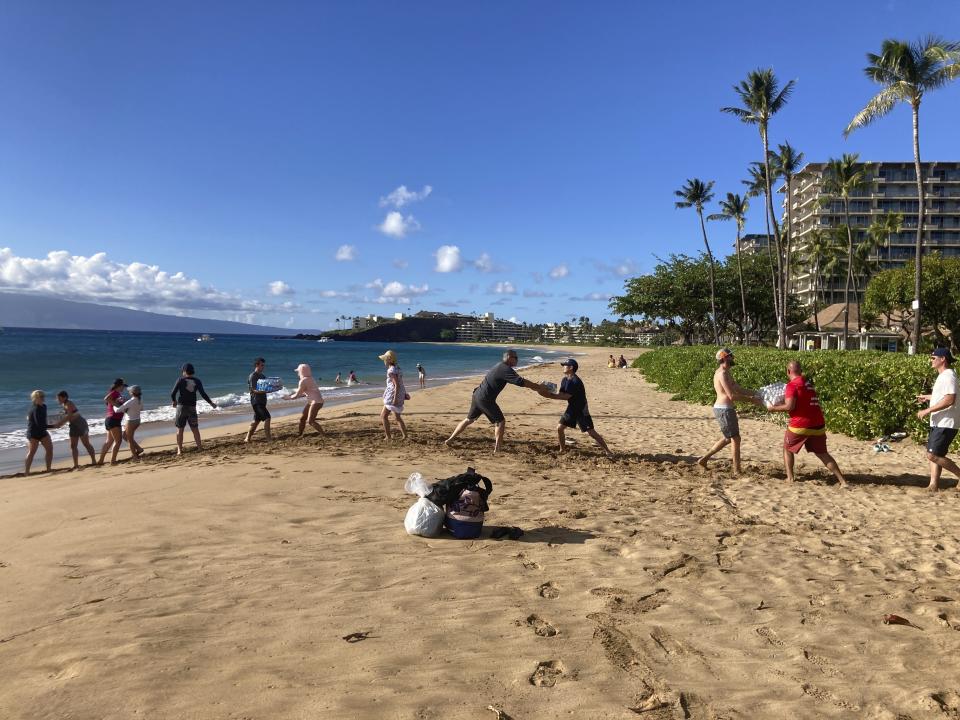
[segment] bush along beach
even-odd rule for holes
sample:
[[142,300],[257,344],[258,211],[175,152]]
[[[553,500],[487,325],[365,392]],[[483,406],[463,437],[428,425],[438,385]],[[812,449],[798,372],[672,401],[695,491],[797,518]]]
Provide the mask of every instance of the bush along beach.
[[[770,348],[736,347],[733,374],[739,384],[754,389],[776,382],[786,382],[785,367],[789,360],[796,359],[801,363],[805,375],[813,380],[821,402],[828,430],[861,439],[875,438],[903,431],[919,442],[925,442],[929,423],[917,419],[916,395],[930,392],[936,374],[929,366],[927,357],[878,352],[783,351]],[[716,348],[709,346],[660,348],[640,355],[632,364],[662,391],[673,393],[674,399],[712,405],[715,398],[712,382]],[[764,411],[748,405],[740,405],[741,412],[758,414]]]

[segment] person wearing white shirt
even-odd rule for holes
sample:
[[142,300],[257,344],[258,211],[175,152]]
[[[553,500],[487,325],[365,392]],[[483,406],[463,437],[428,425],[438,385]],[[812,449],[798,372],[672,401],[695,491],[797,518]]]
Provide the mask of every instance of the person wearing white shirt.
[[939,488],[939,480],[943,469],[947,469],[960,479],[960,467],[947,457],[950,445],[960,428],[960,407],[957,402],[958,386],[956,374],[951,368],[953,357],[948,348],[935,348],[930,357],[931,366],[937,371],[938,375],[930,395],[917,395],[917,402],[928,402],[930,406],[917,412],[919,420],[929,415],[930,419],[930,431],[926,450],[930,468],[930,482],[927,489],[936,492]]
[[145,450],[134,440],[135,433],[141,422],[141,412],[143,407],[142,398],[142,392],[140,386],[134,385],[129,388],[131,394],[130,398],[120,405],[117,410],[124,413],[124,436],[134,458],[138,458]]

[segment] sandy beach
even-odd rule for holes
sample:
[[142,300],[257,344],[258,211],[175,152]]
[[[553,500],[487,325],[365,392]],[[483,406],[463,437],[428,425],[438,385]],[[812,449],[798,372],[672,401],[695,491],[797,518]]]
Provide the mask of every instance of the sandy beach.
[[[868,443],[831,435],[830,448],[852,485],[839,489],[816,458],[799,458],[796,483],[785,483],[781,454],[782,428],[772,421],[741,419],[745,475],[733,477],[728,449],[705,471],[692,464],[719,436],[710,408],[672,401],[632,371],[606,368],[607,348],[577,349],[592,416],[617,457],[607,460],[589,438],[574,430],[572,452],[557,455],[555,426],[565,404],[510,386],[499,398],[508,419],[505,452],[494,456],[491,427],[481,418],[449,449],[442,442],[467,410],[474,379],[415,393],[404,415],[412,438],[383,442],[376,398],[320,412],[327,435],[295,439],[295,418],[276,422],[277,442],[240,443],[245,424],[205,432],[205,450],[177,459],[164,436],[143,460],[106,468],[0,479],[0,717],[13,719],[246,718],[380,718],[422,720],[597,718],[867,718],[883,720],[960,717],[960,496],[952,477],[945,492],[929,495],[923,449],[906,441],[877,456]],[[403,514],[416,498],[402,490],[406,476],[417,470],[431,481],[457,474],[470,465],[495,483],[482,539],[412,538],[403,531]],[[488,537],[499,526],[518,526],[526,532],[518,541]],[[559,366],[526,371],[529,379],[559,381]],[[903,616],[913,625],[883,624],[887,614]]]

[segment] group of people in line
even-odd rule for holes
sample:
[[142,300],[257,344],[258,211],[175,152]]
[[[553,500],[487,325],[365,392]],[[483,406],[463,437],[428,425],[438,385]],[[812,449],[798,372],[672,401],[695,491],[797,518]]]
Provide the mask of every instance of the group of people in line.
[[[57,394],[64,411],[56,422],[49,422],[43,390],[36,390],[30,395],[33,405],[28,417],[28,451],[25,460],[25,474],[29,474],[36,451],[42,446],[45,452],[46,469],[51,470],[53,451],[49,430],[69,423],[74,468],[79,468],[78,444],[82,443],[89,453],[92,464],[103,464],[107,453],[112,451],[111,464],[116,464],[121,443],[126,440],[134,459],[144,452],[134,438],[143,406],[141,390],[137,385],[128,387],[122,378],[117,378],[105,395],[107,436],[98,459],[89,438],[89,426],[65,390]],[[516,351],[508,350],[497,365],[489,371],[473,393],[468,413],[446,441],[447,446],[482,414],[494,426],[494,452],[500,451],[506,427],[506,419],[496,400],[508,383],[535,390],[543,397],[567,401],[567,407],[556,426],[560,452],[566,452],[565,429],[576,427],[591,437],[606,454],[612,455],[603,438],[596,431],[588,409],[585,386],[577,374],[578,364],[572,357],[562,363],[564,376],[558,389],[522,378],[515,370],[518,360]],[[177,456],[182,454],[184,430],[189,426],[197,449],[202,449],[197,408],[198,396],[215,409],[219,406],[207,394],[191,363],[185,363],[171,393],[175,416]],[[403,440],[409,436],[402,415],[410,396],[405,387],[396,352],[388,350],[379,357],[386,369],[386,381],[380,418],[386,440],[392,439],[394,422]],[[249,442],[262,424],[266,440],[272,440],[271,415],[267,407],[270,390],[265,383],[266,360],[257,356],[247,380],[253,417],[243,442]],[[299,422],[297,437],[302,437],[308,424],[319,434],[325,433],[316,416],[325,403],[310,366],[303,362],[295,368],[299,382],[295,391],[283,397],[287,400],[307,398]],[[427,384],[425,370],[420,362],[416,366],[421,389]],[[129,389],[129,399],[123,396],[124,389]]]
[[[732,448],[734,473],[741,474],[741,439],[735,402],[755,403],[770,412],[788,413],[789,419],[783,442],[783,454],[787,481],[794,481],[795,456],[803,449],[814,454],[830,471],[841,486],[847,486],[847,482],[835,459],[828,452],[824,417],[813,382],[803,374],[801,364],[793,359],[786,366],[787,382],[782,403],[765,403],[758,392],[743,388],[732,378],[731,369],[735,364],[734,353],[725,347],[716,353],[717,368],[714,373],[713,382],[716,395],[713,411],[721,432],[721,437],[696,463],[705,468],[709,459],[729,444]],[[948,348],[934,348],[928,360],[938,374],[931,393],[916,395],[916,402],[928,405],[916,413],[919,419],[929,418],[930,429],[926,448],[930,479],[927,490],[937,491],[944,468],[960,478],[960,466],[947,457],[950,445],[960,428],[960,406],[957,402],[957,377],[951,366],[955,360]]]
[[607,368],[619,369],[626,368],[628,365],[627,361],[622,354],[616,360],[612,354],[608,357]]
[[[768,411],[788,413],[789,420],[782,444],[787,481],[794,481],[795,456],[803,449],[815,455],[844,487],[848,481],[827,448],[825,421],[813,382],[804,375],[799,361],[791,360],[786,367],[787,380],[782,403],[765,403],[759,392],[743,388],[733,379],[734,352],[726,348],[717,351],[713,383],[716,396],[713,411],[722,436],[696,463],[705,469],[710,459],[728,445],[732,447],[734,473],[741,474],[741,440],[736,402],[758,404]],[[111,451],[111,465],[116,463],[121,443],[126,440],[132,456],[137,459],[144,450],[134,439],[143,407],[141,390],[117,377],[105,396],[107,435],[98,459],[89,438],[89,425],[64,390],[56,396],[63,410],[56,422],[49,423],[43,390],[31,393],[32,408],[28,416],[28,448],[24,471],[28,475],[38,447],[44,447],[47,471],[52,464],[52,443],[48,430],[68,424],[74,468],[79,468],[79,444],[83,443],[92,464],[103,464],[107,453]],[[578,374],[578,361],[572,357],[561,363],[564,375],[559,388],[525,379],[515,371],[519,359],[515,350],[507,350],[500,363],[490,369],[473,392],[467,413],[445,442],[448,446],[481,416],[486,417],[494,430],[494,453],[501,451],[507,421],[496,400],[508,384],[533,390],[546,398],[568,402],[556,428],[560,454],[567,450],[566,430],[576,428],[591,437],[606,455],[613,456],[602,436],[597,432],[589,412],[585,386]],[[946,456],[960,426],[957,379],[952,367],[954,360],[948,348],[936,348],[930,355],[930,364],[939,374],[930,394],[917,395],[917,402],[928,406],[917,413],[919,419],[929,416],[930,430],[926,449],[930,473],[928,489],[936,491],[944,468],[960,478],[960,466]],[[213,408],[219,407],[206,393],[192,364],[186,363],[170,395],[175,412],[177,455],[183,454],[183,431],[189,425],[198,451],[202,448],[197,410],[198,395]],[[379,356],[387,373],[380,418],[386,440],[394,436],[391,418],[404,440],[409,436],[402,414],[409,397],[395,351],[389,350]],[[309,365],[297,365],[298,387],[283,399],[306,398],[296,437],[302,437],[308,424],[319,434],[325,433],[316,417],[325,402]],[[262,423],[266,440],[272,440],[267,390],[260,381],[265,381],[265,358],[257,357],[247,380],[253,417],[244,441],[249,443]],[[425,387],[425,371],[418,362],[419,387]]]

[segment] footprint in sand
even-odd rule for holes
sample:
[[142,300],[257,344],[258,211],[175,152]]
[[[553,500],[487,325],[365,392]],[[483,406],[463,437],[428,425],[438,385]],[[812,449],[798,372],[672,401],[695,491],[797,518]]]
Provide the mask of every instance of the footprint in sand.
[[557,599],[560,595],[560,587],[551,581],[548,582],[543,584],[538,589],[538,594],[542,597],[548,599]]
[[621,596],[629,594],[629,591],[624,589],[615,587],[602,586],[594,588],[589,591],[592,595],[600,597],[607,597],[619,595]]
[[535,686],[542,687],[554,687],[557,683],[560,677],[564,674],[565,670],[563,663],[557,659],[550,661],[543,661],[539,663],[534,673],[530,678],[530,683]]
[[536,614],[531,614],[526,620],[527,624],[533,629],[536,635],[543,637],[555,637],[559,632],[553,625],[538,615]]
[[537,570],[541,569],[541,565],[535,561],[531,559],[524,553],[520,552],[516,557],[521,561],[523,568],[530,570]]

